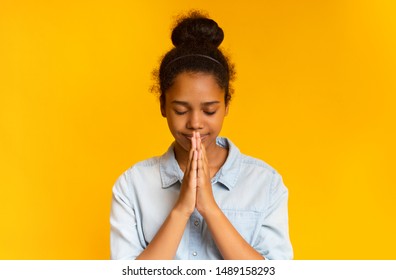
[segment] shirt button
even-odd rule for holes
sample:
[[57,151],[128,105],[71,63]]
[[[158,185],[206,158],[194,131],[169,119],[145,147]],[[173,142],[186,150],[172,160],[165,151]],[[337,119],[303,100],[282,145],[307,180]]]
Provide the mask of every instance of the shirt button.
[[194,224],[197,228],[198,227],[200,223],[199,220],[195,220]]
[[197,252],[193,252],[192,254],[193,256],[197,256]]

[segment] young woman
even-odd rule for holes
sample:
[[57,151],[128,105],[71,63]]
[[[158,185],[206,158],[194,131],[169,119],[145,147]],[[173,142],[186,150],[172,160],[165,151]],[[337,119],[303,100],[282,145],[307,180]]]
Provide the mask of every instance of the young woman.
[[231,97],[230,82],[234,75],[234,71],[228,60],[218,48],[224,37],[223,32],[216,22],[195,12],[179,21],[172,33],[172,41],[175,47],[166,54],[162,60],[158,74],[160,94],[161,113],[167,120],[169,128],[175,140],[164,155],[152,158],[136,164],[120,176],[113,189],[113,196],[111,216],[111,259],[292,259],[292,248],[289,240],[287,204],[288,193],[279,174],[264,162],[242,154],[229,139],[218,137],[224,118],[227,114]]

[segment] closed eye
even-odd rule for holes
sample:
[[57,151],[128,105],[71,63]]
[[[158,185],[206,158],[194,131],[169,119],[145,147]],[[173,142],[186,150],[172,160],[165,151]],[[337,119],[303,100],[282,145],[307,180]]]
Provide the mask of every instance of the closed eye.
[[183,115],[187,113],[187,111],[179,111],[175,110],[175,113],[178,115]]
[[204,113],[207,115],[213,115],[217,112],[215,111],[205,111]]

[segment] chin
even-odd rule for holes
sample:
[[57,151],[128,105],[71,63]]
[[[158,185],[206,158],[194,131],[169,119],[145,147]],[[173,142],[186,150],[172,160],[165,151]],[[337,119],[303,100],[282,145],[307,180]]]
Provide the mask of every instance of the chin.
[[179,139],[181,138],[175,138],[175,140],[178,146],[182,148],[186,151],[189,152],[191,148],[191,143],[185,140],[184,137],[183,138]]

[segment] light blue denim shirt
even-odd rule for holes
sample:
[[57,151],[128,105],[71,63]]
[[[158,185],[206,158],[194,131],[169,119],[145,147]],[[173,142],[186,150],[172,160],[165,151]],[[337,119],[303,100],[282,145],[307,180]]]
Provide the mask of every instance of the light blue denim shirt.
[[[287,206],[288,192],[282,181],[281,176],[267,164],[257,159],[241,154],[238,148],[228,139],[217,137],[217,144],[229,150],[226,162],[211,180],[213,192],[216,202],[232,224],[241,235],[250,245],[267,259],[292,259],[293,253],[288,231],[288,210]],[[110,219],[111,227],[111,259],[134,259],[142,252],[154,237],[178,199],[183,173],[176,161],[172,144],[166,153],[160,157],[155,157],[138,163],[129,169],[119,177],[113,188],[112,206]],[[189,219],[174,259],[223,259],[215,244],[205,221],[196,209]]]

